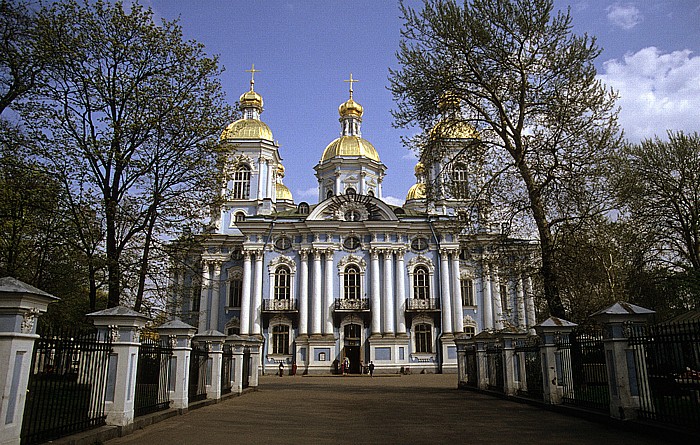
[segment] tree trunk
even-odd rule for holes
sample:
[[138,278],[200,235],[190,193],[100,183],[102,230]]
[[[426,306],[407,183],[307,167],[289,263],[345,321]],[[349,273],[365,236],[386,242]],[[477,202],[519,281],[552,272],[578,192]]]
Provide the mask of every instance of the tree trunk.
[[106,225],[107,229],[106,242],[106,249],[108,276],[108,297],[107,308],[119,306],[120,302],[120,287],[119,254],[117,246],[116,231],[116,208],[117,204],[112,198],[107,198],[106,215]]
[[156,213],[155,208],[158,203],[153,203],[151,207],[152,211],[150,212],[149,219],[144,245],[139,274],[138,288],[137,290],[134,308],[135,311],[140,311],[142,305],[148,266],[150,248],[153,235],[152,235],[156,220]]

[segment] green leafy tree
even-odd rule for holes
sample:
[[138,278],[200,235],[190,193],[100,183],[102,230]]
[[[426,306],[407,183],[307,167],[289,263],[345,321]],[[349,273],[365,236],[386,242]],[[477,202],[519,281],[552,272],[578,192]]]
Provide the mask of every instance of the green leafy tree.
[[[176,22],[154,23],[151,11],[138,4],[130,5],[127,12],[122,3],[66,1],[52,5],[48,11],[52,18],[51,39],[63,57],[56,68],[47,73],[48,79],[35,99],[46,106],[40,109],[32,106],[26,117],[49,136],[43,155],[55,171],[64,173],[75,203],[81,210],[85,203],[99,203],[97,218],[90,219],[89,225],[96,220],[103,222],[107,274],[108,306],[117,306],[122,298],[132,302],[137,311],[141,306],[146,286],[147,268],[155,241],[165,236],[172,223],[188,218],[211,201],[213,186],[217,182],[216,153],[212,143],[232,113],[225,105],[218,77],[221,71],[216,58],[207,56],[201,44],[183,39],[182,30]],[[134,262],[134,252],[140,252],[140,261]],[[137,270],[138,279],[128,276]],[[88,244],[94,246],[94,236]]]
[[[592,37],[574,35],[571,30],[571,17],[568,12],[554,12],[550,0],[476,0],[464,3],[451,0],[425,0],[421,9],[417,10],[402,4],[404,24],[398,56],[400,68],[390,72],[391,89],[398,105],[393,115],[398,126],[416,126],[424,130],[433,128],[438,121],[457,127],[469,124],[479,132],[479,157],[485,159],[485,198],[497,205],[508,206],[514,217],[525,213],[534,224],[539,238],[544,298],[552,315],[563,317],[567,314],[560,294],[556,253],[556,230],[559,225],[602,213],[606,208],[605,190],[600,170],[604,160],[619,141],[614,95],[597,80],[594,62],[600,51]],[[414,141],[424,162],[436,162],[446,158],[442,145],[420,137]],[[445,118],[437,106],[446,97],[458,105],[460,111]],[[469,156],[474,144],[467,143],[463,155]]]

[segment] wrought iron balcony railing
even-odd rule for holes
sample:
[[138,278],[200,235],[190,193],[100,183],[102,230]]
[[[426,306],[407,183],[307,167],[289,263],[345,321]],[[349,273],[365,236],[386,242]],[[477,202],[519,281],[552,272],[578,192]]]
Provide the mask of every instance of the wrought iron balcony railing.
[[293,312],[297,311],[297,304],[296,300],[263,300],[263,312]]
[[432,298],[430,299],[423,299],[409,298],[406,302],[406,311],[438,311],[440,310],[437,304],[437,299]]
[[335,311],[355,312],[362,311],[369,311],[369,299],[365,298],[361,299],[335,299]]

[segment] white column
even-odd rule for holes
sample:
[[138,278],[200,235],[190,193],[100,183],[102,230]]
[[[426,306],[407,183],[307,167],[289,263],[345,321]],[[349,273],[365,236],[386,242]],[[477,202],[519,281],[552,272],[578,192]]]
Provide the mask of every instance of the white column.
[[493,300],[494,314],[494,328],[497,330],[503,329],[504,309],[502,306],[502,299],[500,289],[500,280],[498,266],[493,264],[491,267],[491,279]]
[[207,310],[210,285],[210,264],[207,260],[202,260],[203,267],[202,268],[201,288],[199,312],[198,323],[198,328],[199,332],[204,332],[207,328]]
[[366,184],[365,186],[366,178],[366,173],[367,172],[364,171],[360,172],[360,180],[358,193],[363,195],[366,194]]
[[452,325],[452,309],[450,293],[449,264],[447,251],[443,250],[440,253],[441,289],[441,297],[442,329],[442,333],[444,334],[453,332]]
[[265,159],[266,176],[265,181],[265,197],[268,198],[272,198],[271,188],[272,186],[272,179],[271,164],[269,159]]
[[299,299],[298,298],[299,321],[299,335],[308,335],[308,250],[301,250],[300,255],[301,259],[300,272]]
[[525,294],[527,313],[527,326],[531,327],[537,324],[533,292],[532,287],[532,281],[529,276],[524,278],[525,282]]
[[394,314],[395,304],[393,290],[394,283],[393,274],[394,265],[393,262],[393,252],[390,250],[384,250],[384,297],[385,309],[383,312],[384,324],[384,334],[394,335]]
[[396,325],[397,329],[396,331],[397,335],[403,335],[407,334],[405,315],[406,296],[405,287],[405,279],[404,250],[399,248],[397,255],[395,279],[397,288],[396,291]]
[[371,328],[371,334],[381,334],[381,298],[380,291],[379,268],[379,255],[377,250],[373,249],[371,252]]
[[262,184],[263,178],[263,159],[262,157],[258,159],[258,171],[257,192],[257,198],[258,200],[262,199],[263,195],[263,182]]
[[321,267],[321,251],[317,249],[314,250],[313,279],[313,291],[311,296],[312,304],[312,315],[311,334],[318,335],[322,333],[321,329],[322,311],[322,303],[321,298],[322,294]]
[[250,335],[250,321],[251,299],[251,283],[253,278],[251,272],[251,251],[243,251],[244,261],[242,284],[241,311],[240,320],[240,330],[241,336],[246,336]]
[[463,322],[463,313],[461,289],[459,252],[455,249],[452,253],[452,267],[453,289],[452,291],[453,297],[454,318],[453,323],[455,333],[461,333],[464,331]]
[[208,329],[218,330],[219,311],[220,299],[220,287],[221,271],[222,261],[215,261],[211,263],[213,268],[212,289],[212,303],[210,312]]
[[333,250],[328,248],[325,252],[326,265],[325,263],[325,290],[324,295],[325,299],[323,304],[324,326],[323,333],[327,335],[329,334],[333,335],[333,322],[332,315],[333,313],[331,308],[334,303],[333,286]]
[[517,312],[517,323],[519,327],[525,328],[526,324],[525,304],[524,289],[524,284],[522,278],[516,276],[515,280],[516,290]]
[[490,267],[486,262],[482,262],[482,270],[481,277],[482,283],[483,305],[482,303],[483,311],[483,327],[485,330],[493,328],[493,312],[490,273]]
[[341,173],[337,172],[335,174],[335,194],[338,195],[342,194],[341,187],[340,174]]
[[256,253],[255,263],[254,300],[251,312],[251,316],[252,334],[259,335],[262,333],[261,328],[261,317],[262,295],[263,273],[263,251],[259,249]]

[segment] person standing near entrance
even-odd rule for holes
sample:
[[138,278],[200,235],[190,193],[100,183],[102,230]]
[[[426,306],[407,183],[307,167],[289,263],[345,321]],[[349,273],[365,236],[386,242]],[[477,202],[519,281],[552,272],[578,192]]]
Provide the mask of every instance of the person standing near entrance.
[[373,373],[375,366],[371,360],[368,367],[369,369],[370,378],[371,377],[373,377]]
[[349,361],[348,357],[345,357],[343,361],[343,375],[347,374],[349,371]]
[[279,376],[283,378],[284,366],[283,362],[280,362],[279,365]]

